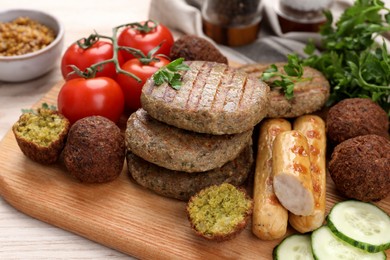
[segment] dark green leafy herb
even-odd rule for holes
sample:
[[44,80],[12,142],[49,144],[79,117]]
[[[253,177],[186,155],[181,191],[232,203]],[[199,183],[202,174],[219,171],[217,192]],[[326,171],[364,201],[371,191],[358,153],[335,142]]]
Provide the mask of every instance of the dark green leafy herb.
[[[48,110],[52,110],[56,111],[57,109],[57,107],[53,105],[50,105],[44,102],[44,103],[41,104],[41,108],[44,109]],[[37,111],[38,110],[31,109],[22,109],[22,113],[35,113],[36,115]]]
[[390,10],[384,6],[383,2],[379,0],[357,0],[352,7],[346,9],[337,22],[333,27],[333,17],[330,12],[326,12],[327,22],[321,29],[323,52],[319,55],[314,54],[314,46],[311,42],[306,46],[305,51],[310,56],[300,62],[304,65],[311,66],[321,71],[329,81],[331,86],[331,95],[327,105],[331,105],[345,98],[360,97],[370,98],[381,106],[390,115],[390,57],[385,44],[379,44],[374,40],[382,34],[390,30]]
[[[282,88],[286,98],[289,100],[293,98],[294,94],[294,84],[297,82],[301,82],[307,80],[306,78],[302,78],[303,72],[303,67],[298,56],[295,54],[289,54],[288,57],[288,63],[283,67],[285,72],[285,73],[280,72],[275,64],[272,64],[262,75],[261,79],[266,82],[270,84],[271,87],[278,87]],[[271,81],[271,79],[276,77],[278,78]]]
[[182,57],[171,62],[167,65],[162,67],[153,75],[153,79],[156,85],[160,85],[164,83],[164,82],[168,83],[171,87],[177,90],[180,89],[182,83],[181,80],[181,75],[178,71],[184,71],[189,70],[189,66],[183,63],[184,59]]

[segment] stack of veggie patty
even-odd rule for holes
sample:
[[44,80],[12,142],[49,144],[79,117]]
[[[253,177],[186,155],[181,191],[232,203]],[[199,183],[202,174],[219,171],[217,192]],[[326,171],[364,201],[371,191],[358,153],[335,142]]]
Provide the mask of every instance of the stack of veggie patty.
[[127,159],[129,172],[133,179],[141,185],[161,195],[182,200],[187,200],[198,191],[210,185],[228,182],[234,185],[241,185],[246,179],[252,168],[253,160],[251,145],[253,127],[265,117],[267,110],[269,87],[260,81],[249,77],[246,73],[233,70],[225,64],[201,61],[187,62],[191,69],[181,73],[182,86],[178,90],[174,89],[167,83],[157,86],[151,78],[144,86],[141,97],[141,101],[143,108],[132,114],[128,120],[126,132]]

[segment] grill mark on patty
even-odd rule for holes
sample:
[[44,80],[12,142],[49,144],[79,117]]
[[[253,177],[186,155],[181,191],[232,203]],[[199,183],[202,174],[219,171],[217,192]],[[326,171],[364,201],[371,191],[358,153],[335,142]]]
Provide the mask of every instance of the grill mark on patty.
[[191,66],[191,69],[186,71],[184,75],[183,73],[182,80],[182,85],[180,89],[180,91],[176,91],[176,95],[172,101],[172,105],[173,103],[175,107],[182,109],[187,108],[187,104],[190,96],[192,94],[193,86],[196,82],[198,78],[200,72],[199,68],[196,67],[197,63],[191,62],[187,62],[186,61],[187,65]]
[[[256,88],[253,86],[250,86],[248,95],[250,102],[255,102],[258,98],[258,96],[262,97],[264,103],[264,101],[267,102],[268,100],[268,96],[269,95],[265,94],[268,88],[268,84],[267,86],[264,82],[261,82],[262,87],[261,88],[261,89]],[[247,82],[251,82],[254,85],[258,82],[253,82],[253,79],[249,80],[249,76],[248,75]],[[259,79],[256,79],[256,81],[259,81]],[[246,101],[243,105],[245,105]]]
[[[250,84],[248,83],[248,79],[249,78],[245,77],[241,90],[241,94],[238,101],[237,107],[241,110],[244,104],[244,102],[243,102],[245,94],[248,88],[247,89],[247,84]],[[253,87],[252,88],[253,90]]]
[[226,97],[226,91],[222,91],[226,89],[225,86],[231,84],[232,78],[232,73],[229,73],[229,67],[226,66],[223,72],[221,79],[217,88],[210,107],[211,107],[211,110],[216,111],[220,111],[223,106],[220,105],[223,104],[224,104]]
[[204,86],[200,100],[198,104],[198,110],[206,110],[211,108],[215,99],[215,96],[217,91],[220,87],[223,79],[223,76],[227,68],[226,64],[221,64],[215,63],[212,67],[209,75]]
[[209,63],[204,62],[200,62],[198,63],[202,65],[197,70],[198,73],[193,84],[187,99],[186,109],[193,110],[191,111],[195,111],[198,109],[199,103],[207,81],[207,79],[209,76],[212,68]]
[[[173,103],[182,108],[185,107],[183,103],[187,103],[188,97],[191,94],[193,87],[192,87],[195,83],[198,77],[199,71],[200,70],[193,70],[193,72],[191,68],[191,71],[189,70],[182,72],[181,73],[181,79],[183,83],[181,87],[181,91],[179,91],[171,87],[166,87],[165,90],[163,98],[164,101],[169,103]],[[178,96],[181,95],[182,97]]]
[[242,77],[244,74],[238,72],[233,70],[232,72],[233,76],[232,77],[232,81],[230,85],[227,89],[227,91],[226,98],[224,103],[223,110],[229,112],[233,112],[237,110],[238,102],[238,95],[240,95],[240,91],[242,87]]
[[162,99],[166,102],[172,102],[177,94],[177,90],[176,90],[171,87],[166,87],[164,92],[163,95]]

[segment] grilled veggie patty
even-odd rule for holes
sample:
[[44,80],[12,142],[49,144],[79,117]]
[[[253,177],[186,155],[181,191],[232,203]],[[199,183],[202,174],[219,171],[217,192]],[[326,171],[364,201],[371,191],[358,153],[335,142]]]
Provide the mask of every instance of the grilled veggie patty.
[[252,129],[239,134],[229,135],[213,135],[196,133],[168,125],[150,117],[145,110],[140,109],[131,115],[127,123],[126,136],[126,147],[133,153],[147,161],[168,169],[189,172],[201,172],[221,167],[226,163],[236,158],[251,141]]
[[226,134],[233,134],[248,131],[264,118],[267,113],[269,88],[267,84],[257,79],[249,77],[245,72],[241,72],[229,67],[225,64],[212,62],[198,61],[186,62],[190,67],[189,71],[182,72],[182,85],[178,91],[174,89],[166,83],[159,86],[155,85],[153,80],[147,81],[143,87],[141,97],[142,107],[154,118],[171,125],[184,129],[196,132],[213,134],[217,135]]
[[252,169],[253,161],[252,146],[247,146],[241,154],[234,160],[226,163],[223,167],[204,172],[190,173],[179,171],[172,171],[146,161],[130,152],[127,153],[127,163],[130,176],[140,185],[161,195],[166,197],[175,198],[181,200],[187,200],[194,194],[202,189],[211,185],[227,182],[236,185],[241,185],[247,178]]

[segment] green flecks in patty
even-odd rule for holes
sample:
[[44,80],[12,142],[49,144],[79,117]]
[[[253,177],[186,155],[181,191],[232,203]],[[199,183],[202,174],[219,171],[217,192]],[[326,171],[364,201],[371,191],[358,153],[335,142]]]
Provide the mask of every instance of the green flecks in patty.
[[16,126],[16,131],[20,137],[30,142],[32,142],[40,146],[47,147],[54,141],[58,140],[62,131],[64,130],[66,122],[62,117],[52,111],[53,110],[38,109],[37,113],[24,113],[20,118]]
[[220,234],[227,234],[234,231],[236,229],[237,225],[243,222],[248,213],[251,208],[252,203],[250,199],[247,198],[245,193],[229,183],[225,183],[218,186],[212,186],[203,190],[190,200],[187,209],[191,219],[196,229],[200,232],[207,235]]

